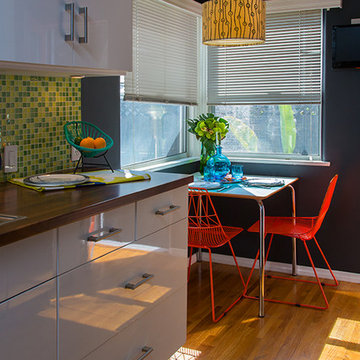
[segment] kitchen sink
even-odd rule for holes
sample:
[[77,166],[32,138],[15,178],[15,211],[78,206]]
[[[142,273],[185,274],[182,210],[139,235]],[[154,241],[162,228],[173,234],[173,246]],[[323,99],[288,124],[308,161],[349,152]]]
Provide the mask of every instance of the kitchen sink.
[[0,226],[7,223],[23,219],[26,218],[23,216],[17,216],[4,214],[0,214]]

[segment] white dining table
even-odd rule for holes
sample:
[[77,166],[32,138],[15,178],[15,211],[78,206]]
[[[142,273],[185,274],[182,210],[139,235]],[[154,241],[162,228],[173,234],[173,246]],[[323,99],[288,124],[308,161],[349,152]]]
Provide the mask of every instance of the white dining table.
[[[268,187],[248,186],[241,183],[232,185],[228,187],[225,186],[219,189],[208,190],[209,194],[213,196],[225,197],[243,199],[250,199],[256,201],[259,207],[259,218],[260,222],[259,235],[259,312],[259,317],[265,317],[264,301],[265,281],[265,271],[264,267],[265,255],[265,209],[263,201],[271,197],[277,193],[285,189],[290,189],[292,196],[292,217],[296,216],[296,212],[295,191],[293,185],[299,178],[281,177],[275,177],[250,175],[246,177],[249,179],[257,178],[256,179],[278,180],[283,181],[283,185],[280,186]],[[297,272],[296,239],[293,237],[292,246],[292,274],[296,276]]]

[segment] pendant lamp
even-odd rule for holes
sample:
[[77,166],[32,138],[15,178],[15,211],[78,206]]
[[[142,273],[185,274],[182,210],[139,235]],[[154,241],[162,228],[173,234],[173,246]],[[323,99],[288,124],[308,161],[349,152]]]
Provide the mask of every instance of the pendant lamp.
[[213,46],[240,46],[261,44],[265,42],[265,8],[266,10],[265,0],[196,0],[202,4],[202,18],[203,44]]

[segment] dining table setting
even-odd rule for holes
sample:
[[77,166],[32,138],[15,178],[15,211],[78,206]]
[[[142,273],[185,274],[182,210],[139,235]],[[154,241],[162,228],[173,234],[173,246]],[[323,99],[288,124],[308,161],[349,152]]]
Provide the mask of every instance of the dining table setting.
[[[205,166],[203,177],[200,173],[194,174],[194,182],[189,184],[189,188],[197,188],[206,189],[211,196],[220,197],[226,197],[240,199],[249,199],[257,202],[259,209],[259,282],[259,317],[265,317],[265,310],[264,306],[265,300],[265,239],[266,233],[265,231],[266,225],[264,200],[269,198],[283,190],[288,189],[291,191],[292,205],[292,216],[296,217],[296,206],[295,191],[293,184],[299,179],[295,177],[288,177],[244,174],[242,165],[231,164],[228,168],[226,175],[221,178],[214,176],[215,167],[209,171]],[[292,275],[296,275],[297,260],[296,249],[296,239],[292,238]],[[201,251],[199,257],[201,258]]]

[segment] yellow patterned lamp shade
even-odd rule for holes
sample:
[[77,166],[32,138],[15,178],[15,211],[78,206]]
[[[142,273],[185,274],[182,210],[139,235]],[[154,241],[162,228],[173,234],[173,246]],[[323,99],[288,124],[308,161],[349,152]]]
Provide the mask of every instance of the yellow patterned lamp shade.
[[265,14],[266,6],[264,0],[210,0],[202,4],[203,38],[204,45],[219,46],[236,46],[255,45],[264,43],[265,39]]

